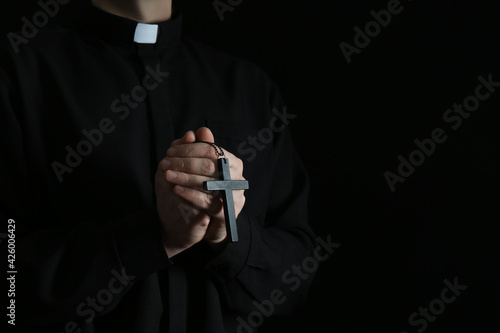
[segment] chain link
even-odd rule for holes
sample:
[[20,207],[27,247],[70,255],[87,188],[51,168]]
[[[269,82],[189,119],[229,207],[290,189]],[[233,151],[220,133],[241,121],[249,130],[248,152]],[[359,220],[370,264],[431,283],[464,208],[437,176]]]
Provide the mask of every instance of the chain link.
[[202,141],[196,141],[199,142],[209,144],[211,146],[216,150],[216,153],[219,159],[221,158],[225,158],[225,154],[223,149],[219,146],[212,142]]

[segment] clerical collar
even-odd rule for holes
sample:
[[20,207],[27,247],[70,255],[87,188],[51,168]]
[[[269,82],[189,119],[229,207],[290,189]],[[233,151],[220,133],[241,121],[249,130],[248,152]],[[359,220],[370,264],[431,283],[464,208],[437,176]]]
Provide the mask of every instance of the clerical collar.
[[139,44],[156,44],[158,39],[159,29],[159,28],[158,24],[148,24],[138,23],[136,27],[135,33],[134,36],[134,42],[138,43]]
[[165,47],[176,43],[181,40],[182,24],[182,16],[176,13],[170,20],[156,24],[144,24],[108,13],[90,4],[79,13],[82,19],[81,27],[92,34],[108,41],[126,45],[143,44],[153,44],[157,47]]

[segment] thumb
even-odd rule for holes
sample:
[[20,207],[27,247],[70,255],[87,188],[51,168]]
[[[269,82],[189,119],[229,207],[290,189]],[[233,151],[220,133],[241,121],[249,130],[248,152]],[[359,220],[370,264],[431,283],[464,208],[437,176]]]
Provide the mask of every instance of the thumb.
[[205,127],[200,127],[196,132],[196,140],[199,141],[214,142],[214,136],[212,132],[209,128]]

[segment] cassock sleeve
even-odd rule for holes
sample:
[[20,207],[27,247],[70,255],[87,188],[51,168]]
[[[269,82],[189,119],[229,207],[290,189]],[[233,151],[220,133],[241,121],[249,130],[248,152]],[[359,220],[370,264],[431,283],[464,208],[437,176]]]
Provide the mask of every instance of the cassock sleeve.
[[[40,184],[26,158],[27,151],[23,139],[23,131],[16,111],[20,102],[10,78],[7,74],[2,62],[0,70],[0,215],[3,234],[9,219],[15,220],[15,230],[16,310],[16,325],[46,325],[83,319],[78,312],[82,304],[90,297],[96,297],[101,290],[103,296],[112,295],[110,303],[101,311],[97,311],[97,316],[103,315],[115,308],[126,291],[137,281],[149,274],[167,267],[171,264],[162,244],[159,219],[154,208],[115,220],[104,223],[80,222],[76,215],[74,221],[58,220],[58,216],[47,216],[40,204],[43,200],[31,196],[32,188]],[[3,257],[0,266],[3,272],[7,272],[6,261]],[[7,244],[5,239],[2,243],[2,253],[6,253]],[[1,290],[8,290],[3,285]],[[1,283],[6,283],[4,277]]]
[[[309,184],[307,173],[295,149],[286,122],[275,127],[287,126],[285,130],[275,134],[271,149],[270,166],[268,170],[257,170],[269,184],[269,198],[265,217],[255,216],[254,212],[243,209],[237,220],[239,235],[239,242],[230,244],[215,258],[207,266],[215,280],[219,282],[229,307],[237,311],[248,313],[255,310],[255,301],[259,302],[277,300],[273,315],[288,314],[303,304],[309,287],[313,279],[314,272],[308,273],[303,270],[298,276],[295,271],[306,258],[312,258],[316,242],[312,231],[308,224],[307,212]],[[271,118],[272,110],[286,110],[277,88],[272,84],[269,113]],[[263,181],[258,178],[249,179],[249,183]]]

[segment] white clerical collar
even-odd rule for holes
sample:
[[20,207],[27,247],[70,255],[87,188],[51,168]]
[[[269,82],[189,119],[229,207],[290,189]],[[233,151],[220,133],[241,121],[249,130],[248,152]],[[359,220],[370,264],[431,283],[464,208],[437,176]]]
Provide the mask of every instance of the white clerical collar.
[[134,38],[134,42],[142,44],[154,44],[157,42],[159,27],[157,24],[148,24],[138,23],[136,27]]

